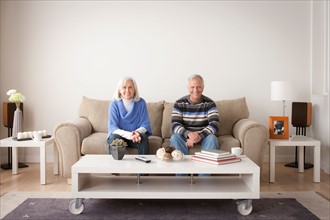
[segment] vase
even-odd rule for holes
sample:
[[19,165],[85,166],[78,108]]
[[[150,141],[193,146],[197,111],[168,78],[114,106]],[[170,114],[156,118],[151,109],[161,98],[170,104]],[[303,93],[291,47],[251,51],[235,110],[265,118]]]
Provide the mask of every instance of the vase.
[[119,147],[114,145],[110,145],[110,150],[112,157],[116,160],[122,160],[125,154],[126,148],[126,147],[119,146]]
[[20,108],[20,103],[16,103],[16,109],[14,113],[13,124],[12,132],[12,136],[13,138],[17,138],[17,134],[18,132],[22,132],[23,130],[23,116],[22,112]]

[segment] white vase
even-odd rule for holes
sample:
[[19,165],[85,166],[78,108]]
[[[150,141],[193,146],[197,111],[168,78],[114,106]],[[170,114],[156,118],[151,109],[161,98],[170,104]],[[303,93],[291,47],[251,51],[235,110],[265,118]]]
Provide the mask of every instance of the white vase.
[[13,125],[12,132],[12,136],[13,138],[17,138],[17,133],[19,132],[23,132],[23,114],[20,108],[20,104],[16,103],[16,107],[17,107],[14,113]]

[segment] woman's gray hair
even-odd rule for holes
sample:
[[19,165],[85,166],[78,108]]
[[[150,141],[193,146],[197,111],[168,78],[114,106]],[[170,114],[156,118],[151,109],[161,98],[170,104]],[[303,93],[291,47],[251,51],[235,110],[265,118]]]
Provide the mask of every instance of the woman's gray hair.
[[194,74],[188,77],[188,82],[187,82],[189,86],[189,82],[197,78],[201,80],[202,82],[203,88],[204,86],[204,80],[202,76],[198,74]]
[[118,101],[122,99],[120,93],[121,88],[122,88],[126,81],[132,81],[133,83],[134,88],[135,92],[133,98],[136,102],[140,100],[140,98],[137,85],[135,81],[132,77],[128,76],[121,78],[118,83],[113,98]]

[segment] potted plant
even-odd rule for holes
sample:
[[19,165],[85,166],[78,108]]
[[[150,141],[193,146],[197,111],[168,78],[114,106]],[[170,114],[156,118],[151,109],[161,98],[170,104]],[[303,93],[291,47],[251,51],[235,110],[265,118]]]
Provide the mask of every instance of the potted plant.
[[120,160],[124,157],[127,145],[127,144],[124,140],[120,139],[117,138],[112,141],[110,145],[110,152],[112,156],[115,160]]

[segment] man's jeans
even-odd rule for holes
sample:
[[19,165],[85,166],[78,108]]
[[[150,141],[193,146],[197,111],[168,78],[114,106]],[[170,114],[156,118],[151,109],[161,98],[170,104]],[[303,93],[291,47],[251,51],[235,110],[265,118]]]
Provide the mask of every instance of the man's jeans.
[[[172,135],[170,141],[172,147],[173,145],[177,149],[179,150],[186,155],[188,155],[189,154],[188,149],[186,146],[186,139],[184,136],[175,133],[175,134]],[[202,150],[211,149],[219,149],[219,147],[218,140],[216,136],[212,134],[211,134],[206,137],[202,139],[199,143],[200,145],[201,143],[201,148]]]
[[[187,147],[186,146],[186,138],[183,136],[179,134],[176,133],[172,135],[170,141],[171,146],[173,146],[177,149],[179,150],[186,155],[190,154],[189,153],[189,151]],[[216,136],[212,134],[211,134],[206,137],[202,139],[199,143],[200,145],[201,143],[201,148],[202,150],[211,149],[219,149],[219,147],[218,140]],[[199,174],[199,176],[209,176],[209,174]],[[186,176],[186,174],[177,174],[177,176]]]

